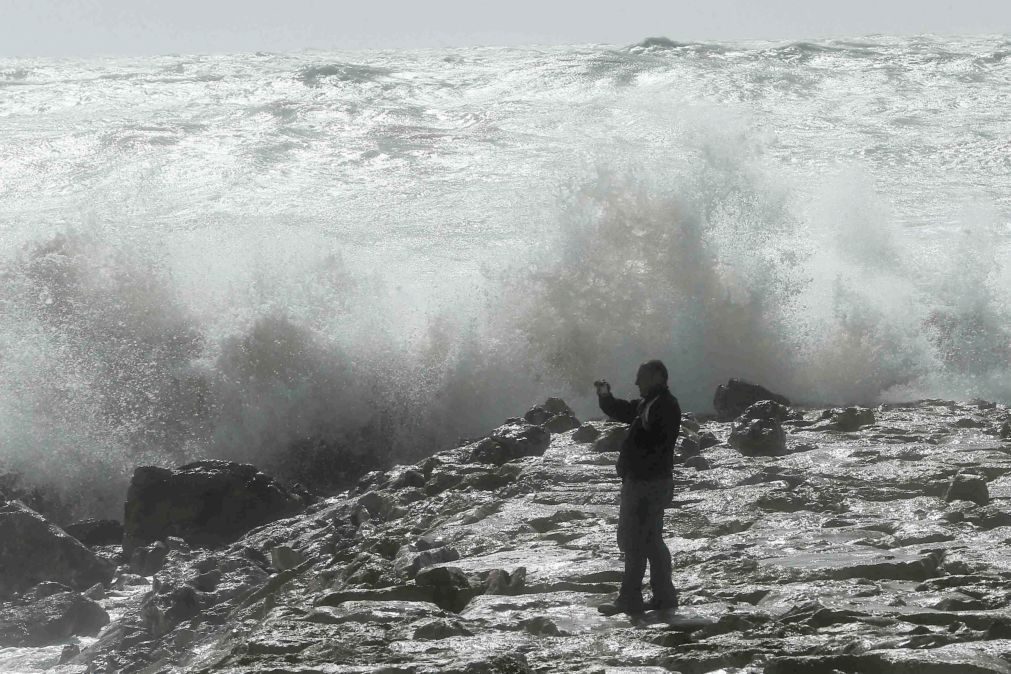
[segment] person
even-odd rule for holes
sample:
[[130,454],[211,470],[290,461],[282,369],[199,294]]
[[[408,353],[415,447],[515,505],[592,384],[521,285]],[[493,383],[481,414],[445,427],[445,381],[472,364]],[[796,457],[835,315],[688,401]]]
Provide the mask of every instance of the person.
[[[607,381],[595,381],[600,409],[614,420],[630,424],[617,460],[616,471],[621,480],[618,532],[618,546],[624,553],[624,573],[620,591],[615,602],[598,607],[600,612],[610,615],[621,612],[631,614],[652,610],[675,610],[679,601],[671,578],[671,555],[663,539],[663,513],[673,496],[673,463],[675,443],[680,431],[681,413],[679,404],[668,388],[668,370],[660,360],[650,360],[638,367],[636,382],[641,398],[632,402],[614,398]],[[643,603],[642,584],[648,561],[650,569],[651,601]]]

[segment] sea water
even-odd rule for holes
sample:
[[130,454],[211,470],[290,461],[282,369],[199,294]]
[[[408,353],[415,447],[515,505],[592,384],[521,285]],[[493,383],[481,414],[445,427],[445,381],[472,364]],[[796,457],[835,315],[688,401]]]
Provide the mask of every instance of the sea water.
[[653,38],[637,45],[195,55],[130,58],[0,59],[0,468],[72,494],[84,513],[117,515],[132,466],[214,456],[272,465],[296,443],[317,439],[361,453],[413,458],[494,426],[548,395],[565,396],[582,417],[595,413],[591,381],[603,377],[629,396],[637,362],[658,356],[668,362],[672,389],[687,410],[706,411],[716,385],[734,375],[757,381],[802,403],[859,404],[924,397],[986,398],[1010,403],[1011,38],[874,37],[812,42],[685,43]]

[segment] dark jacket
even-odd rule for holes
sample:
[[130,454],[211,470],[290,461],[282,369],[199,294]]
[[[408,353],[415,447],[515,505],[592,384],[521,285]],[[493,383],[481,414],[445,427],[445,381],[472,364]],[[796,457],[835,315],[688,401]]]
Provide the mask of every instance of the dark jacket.
[[681,423],[681,411],[678,401],[666,387],[646,398],[632,401],[617,399],[610,394],[599,397],[599,404],[602,411],[615,420],[630,424],[627,435],[621,448],[616,468],[619,476],[640,480],[662,479],[671,477],[673,470],[673,454]]

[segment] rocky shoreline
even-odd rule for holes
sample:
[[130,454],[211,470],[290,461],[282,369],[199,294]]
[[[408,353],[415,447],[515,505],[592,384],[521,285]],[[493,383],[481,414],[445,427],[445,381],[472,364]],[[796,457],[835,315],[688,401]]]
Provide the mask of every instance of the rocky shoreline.
[[673,501],[666,512],[666,528],[682,605],[677,614],[603,617],[595,609],[616,592],[623,568],[615,537],[618,485],[612,469],[624,425],[606,421],[579,422],[563,402],[553,399],[477,440],[410,465],[368,474],[349,492],[322,501],[286,489],[250,466],[208,461],[173,470],[139,468],[128,496],[122,543],[114,543],[116,522],[70,527],[80,541],[15,501],[0,507],[0,560],[4,565],[0,619],[0,671],[111,672],[673,672],[822,673],[1011,672],[1011,415],[1003,404],[930,400],[868,409],[802,409],[764,390],[739,401],[725,391],[715,416],[686,416]]

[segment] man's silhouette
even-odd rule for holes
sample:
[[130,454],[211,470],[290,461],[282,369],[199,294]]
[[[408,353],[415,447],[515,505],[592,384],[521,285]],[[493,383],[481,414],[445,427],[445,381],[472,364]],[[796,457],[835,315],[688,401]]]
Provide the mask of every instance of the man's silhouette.
[[[671,558],[669,550],[663,540],[663,512],[673,495],[673,453],[681,422],[681,411],[677,400],[667,387],[668,371],[660,360],[651,360],[640,366],[635,380],[642,398],[631,402],[614,398],[606,381],[595,382],[600,409],[612,419],[630,424],[616,466],[618,475],[622,478],[618,531],[618,546],[624,553],[624,574],[621,589],[615,602],[598,607],[602,613],[638,613],[647,610],[672,610],[677,608],[677,595],[671,579]],[[653,595],[649,603],[644,603],[640,592],[648,560],[650,568],[650,582]]]

